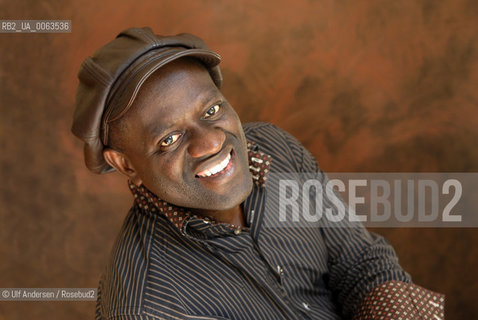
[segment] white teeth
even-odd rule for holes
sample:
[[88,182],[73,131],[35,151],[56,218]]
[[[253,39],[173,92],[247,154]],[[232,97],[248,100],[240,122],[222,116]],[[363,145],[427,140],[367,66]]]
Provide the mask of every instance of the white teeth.
[[226,158],[216,165],[211,168],[201,171],[203,172],[198,173],[198,176],[203,177],[208,177],[217,173],[225,169],[229,162],[231,158],[230,152]]

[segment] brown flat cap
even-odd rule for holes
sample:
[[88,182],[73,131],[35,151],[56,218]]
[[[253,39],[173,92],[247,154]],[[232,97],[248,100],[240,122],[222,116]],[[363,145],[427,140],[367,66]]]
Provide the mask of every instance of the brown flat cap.
[[155,35],[150,28],[130,28],[120,34],[113,40],[95,52],[93,56],[85,59],[80,68],[78,75],[80,81],[76,96],[76,106],[73,118],[72,133],[85,142],[84,153],[86,166],[94,173],[105,173],[115,170],[104,161],[103,150],[108,141],[108,133],[109,123],[118,119],[129,110],[141,86],[150,75],[162,66],[181,57],[189,56],[197,59],[203,63],[208,70],[215,84],[220,87],[223,80],[219,69],[220,57],[217,53],[212,52],[200,38],[185,33],[174,36],[163,36]]

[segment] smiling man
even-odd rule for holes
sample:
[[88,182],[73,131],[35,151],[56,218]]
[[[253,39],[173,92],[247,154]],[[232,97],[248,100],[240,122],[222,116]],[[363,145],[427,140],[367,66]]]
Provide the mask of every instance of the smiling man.
[[[158,197],[178,206],[194,209],[203,216],[210,216],[227,223],[243,225],[243,216],[240,205],[251,192],[252,182],[247,158],[246,141],[238,116],[222,95],[207,71],[201,63],[189,57],[184,57],[167,64],[147,78],[131,106],[119,125],[112,122],[112,141],[105,140],[107,147],[104,151],[105,160],[114,168],[125,175],[137,186],[144,185]],[[125,135],[120,138],[114,139],[119,135]]]
[[149,28],[132,28],[123,32],[82,63],[72,132],[85,142],[84,154],[87,167],[96,174],[116,170],[127,178],[135,200],[115,243],[110,261],[100,282],[96,319],[338,319],[342,318],[371,319],[386,316],[390,319],[406,319],[443,317],[443,298],[412,284],[409,275],[402,270],[393,250],[385,240],[356,225],[345,225],[340,228],[304,227],[272,227],[265,224],[266,216],[277,216],[266,200],[274,190],[266,182],[269,175],[289,172],[314,174],[322,182],[326,179],[311,154],[293,137],[273,125],[264,123],[241,124],[237,114],[221,93],[220,57],[195,36],[184,34],[171,37],[155,36]]

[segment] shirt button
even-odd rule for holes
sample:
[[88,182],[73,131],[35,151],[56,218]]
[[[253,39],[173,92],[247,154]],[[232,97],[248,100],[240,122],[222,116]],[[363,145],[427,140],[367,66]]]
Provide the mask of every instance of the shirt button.
[[309,311],[310,311],[310,307],[308,303],[304,302],[302,304],[305,309]]
[[284,274],[284,270],[283,267],[278,265],[277,267],[277,271],[280,276],[282,276]]

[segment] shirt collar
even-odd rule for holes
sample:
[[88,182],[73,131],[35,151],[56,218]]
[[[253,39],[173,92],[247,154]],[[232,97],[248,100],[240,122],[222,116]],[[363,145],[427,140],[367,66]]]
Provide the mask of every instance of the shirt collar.
[[[154,213],[158,212],[163,215],[178,229],[184,234],[186,234],[186,227],[190,227],[194,229],[195,235],[203,233],[205,237],[218,236],[224,233],[232,233],[239,234],[241,230],[248,228],[239,228],[233,225],[225,223],[220,223],[209,217],[205,217],[194,214],[187,208],[179,207],[160,199],[143,185],[137,186],[129,180],[129,189],[133,194],[135,203],[142,209]],[[247,141],[247,147],[249,163],[249,167],[255,187],[263,188],[267,179],[267,174],[270,170],[271,156],[260,151],[258,146],[253,141]]]

